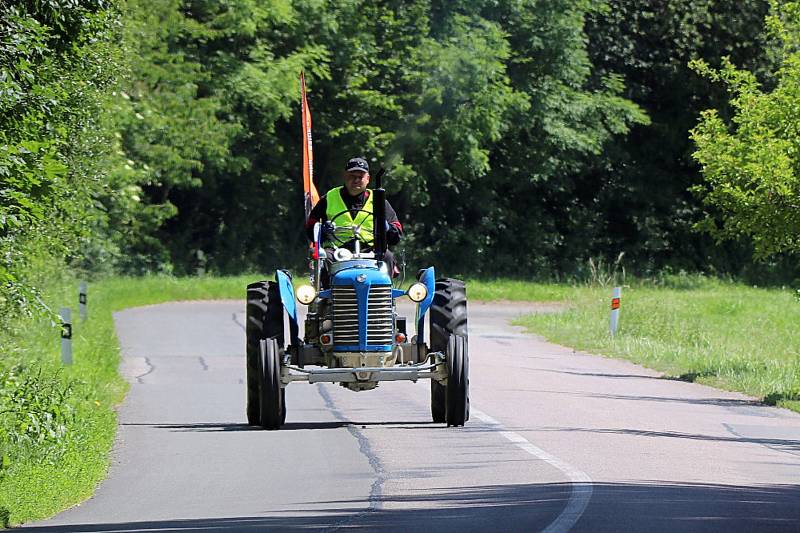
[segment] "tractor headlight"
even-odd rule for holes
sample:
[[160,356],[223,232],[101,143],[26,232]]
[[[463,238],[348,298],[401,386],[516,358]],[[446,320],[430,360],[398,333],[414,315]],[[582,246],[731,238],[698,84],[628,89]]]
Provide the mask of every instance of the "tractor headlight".
[[428,293],[427,287],[421,283],[415,283],[408,289],[407,293],[410,299],[415,302],[421,302],[427,297]]
[[303,304],[308,305],[313,302],[316,297],[316,290],[310,285],[305,284],[298,287],[295,292],[297,300]]

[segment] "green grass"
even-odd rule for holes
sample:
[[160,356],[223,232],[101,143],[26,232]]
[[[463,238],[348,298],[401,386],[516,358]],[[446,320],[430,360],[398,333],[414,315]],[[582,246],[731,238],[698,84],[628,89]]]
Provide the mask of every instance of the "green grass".
[[769,403],[800,411],[800,319],[800,303],[791,289],[765,289],[714,280],[697,279],[692,282],[670,284],[663,286],[641,283],[624,288],[618,334],[613,339],[609,333],[610,289],[576,287],[563,299],[569,306],[563,313],[530,315],[519,319],[517,323],[553,342],[598,354],[624,358],[663,372],[668,376],[746,393]]
[[570,285],[558,284],[536,283],[515,280],[467,280],[468,298],[480,301],[524,301],[545,302],[564,301],[569,299],[574,290]]

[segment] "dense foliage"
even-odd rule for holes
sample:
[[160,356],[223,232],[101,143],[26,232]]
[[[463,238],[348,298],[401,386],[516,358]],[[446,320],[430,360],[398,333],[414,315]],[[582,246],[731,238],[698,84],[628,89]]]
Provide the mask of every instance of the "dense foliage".
[[[317,183],[322,191],[338,184],[343,162],[356,153],[391,168],[387,188],[409,232],[405,244],[411,264],[432,262],[453,271],[479,273],[519,273],[521,266],[545,274],[588,256],[586,242],[565,250],[562,235],[588,220],[586,211],[570,214],[580,176],[614,136],[624,134],[631,124],[647,122],[640,108],[619,96],[624,84],[611,72],[593,86],[583,27],[591,2],[382,2],[270,2],[186,2],[182,3],[130,2],[132,20],[138,20],[135,84],[130,93],[138,117],[124,132],[126,153],[150,174],[145,191],[149,205],[177,209],[177,215],[164,225],[148,256],[170,258],[179,272],[208,267],[225,272],[299,264],[304,254],[299,174],[298,71],[307,71],[315,126]],[[155,147],[142,141],[153,131],[170,132]],[[520,256],[520,231],[532,252]],[[161,129],[161,121],[175,126]]]
[[305,254],[301,204],[298,72],[306,71],[314,120],[316,182],[322,193],[339,183],[343,160],[364,153],[375,166],[387,165],[390,198],[408,231],[403,247],[409,268],[432,263],[453,274],[579,276],[590,258],[614,258],[624,251],[627,269],[645,272],[666,268],[738,272],[750,259],[747,245],[721,248],[691,228],[703,217],[702,201],[689,191],[702,182],[688,133],[702,108],[719,107],[723,121],[735,110],[720,87],[689,69],[690,60],[703,60],[714,69],[726,55],[769,87],[778,81],[762,22],[769,8],[766,0],[738,2],[671,0],[645,4],[628,0],[439,1],[197,0],[56,0],[3,5],[0,90],[0,278],[3,284],[2,302],[8,309],[37,306],[35,261],[126,272],[235,272],[301,265]]
[[37,297],[33,289],[38,274],[32,262],[36,259],[59,263],[79,257],[82,248],[104,238],[97,225],[102,225],[95,204],[100,194],[113,188],[108,172],[110,130],[103,125],[108,94],[118,70],[118,48],[113,44],[120,22],[102,1],[88,1],[19,3],[2,6],[3,15],[0,19],[0,193],[0,282],[4,288],[0,295],[0,312],[36,305]]
[[787,251],[800,252],[800,130],[800,9],[800,2],[773,3],[773,11],[768,21],[771,32],[780,44],[778,68],[774,74],[775,84],[773,90],[763,90],[754,73],[737,68],[732,61],[726,59],[720,69],[713,69],[703,62],[694,63],[697,70],[712,79],[724,83],[732,98],[733,114],[728,121],[715,110],[704,111],[702,121],[691,134],[698,147],[694,155],[702,167],[705,183],[697,188],[708,207],[714,210],[699,225],[721,240],[744,236],[752,239],[756,253],[763,258]]
[[[96,393],[96,368],[83,373],[79,382],[61,372],[49,351],[17,341],[26,330],[46,334],[54,298],[42,290],[43,285],[53,289],[68,267],[102,270],[119,254],[124,242],[116,237],[112,216],[136,217],[137,204],[124,205],[126,181],[113,173],[125,164],[115,141],[114,90],[124,64],[119,41],[121,22],[118,11],[103,0],[75,0],[68,2],[28,2],[0,3],[0,218],[0,490],[0,526],[12,517],[9,502],[22,491],[8,488],[29,473],[23,469],[34,465],[54,470],[77,464],[64,459],[67,454],[86,454],[78,470],[98,458],[84,430],[100,417],[114,422],[109,410],[86,416],[89,400],[104,397]],[[53,346],[58,333],[54,327],[43,346]],[[36,324],[25,315],[40,314],[44,319]],[[98,455],[103,461],[107,444]]]
[[[749,259],[748,247],[718,248],[691,228],[702,217],[700,201],[688,191],[701,180],[688,134],[702,108],[724,106],[724,93],[689,69],[689,60],[700,58],[716,65],[723,54],[770,81],[769,60],[761,21],[767,13],[767,1],[751,0],[732,6],[721,2],[674,0],[643,5],[633,1],[414,2],[151,2],[131,1],[129,19],[145,29],[130,40],[137,48],[132,99],[141,119],[125,133],[126,152],[147,175],[143,200],[166,215],[178,210],[132,258],[134,268],[173,268],[182,273],[200,268],[228,272],[300,264],[303,253],[299,168],[298,70],[307,71],[314,122],[317,183],[322,192],[339,183],[342,162],[356,153],[390,167],[389,194],[408,230],[405,246],[411,268],[431,262],[451,272],[553,276],[579,274],[590,257],[614,257],[625,251],[629,269],[652,271],[666,267],[737,272]],[[141,141],[149,127],[168,133],[154,149]],[[176,126],[166,129],[157,125],[160,120]]]
[[693,230],[693,225],[702,215],[701,203],[688,189],[702,181],[698,169],[691,156],[694,147],[687,133],[697,123],[699,112],[710,107],[716,107],[727,113],[725,92],[689,68],[690,61],[700,59],[717,66],[724,55],[768,82],[769,60],[763,20],[769,8],[766,0],[723,2],[712,0],[670,0],[643,3],[626,0],[610,0],[608,9],[599,11],[590,18],[587,30],[590,40],[590,51],[597,75],[611,71],[623,75],[626,87],[623,94],[644,108],[651,120],[649,125],[634,127],[626,139],[614,143],[596,162],[594,172],[586,177],[586,189],[595,191],[596,202],[587,206],[591,211],[598,212],[604,223],[593,227],[598,254],[616,245],[626,252],[626,262],[658,270],[667,267],[692,271],[713,269],[736,273],[749,262],[750,249],[735,242],[720,248]]

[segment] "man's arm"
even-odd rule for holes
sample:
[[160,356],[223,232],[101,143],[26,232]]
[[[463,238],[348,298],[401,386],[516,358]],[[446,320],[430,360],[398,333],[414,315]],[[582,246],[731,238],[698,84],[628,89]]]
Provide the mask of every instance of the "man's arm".
[[314,240],[313,231],[314,225],[318,222],[323,222],[326,220],[327,202],[326,197],[322,197],[313,208],[305,224],[306,235],[310,242]]
[[403,234],[403,227],[397,216],[395,211],[389,203],[387,199],[385,203],[386,221],[388,223],[387,236],[387,244],[392,246],[398,244]]

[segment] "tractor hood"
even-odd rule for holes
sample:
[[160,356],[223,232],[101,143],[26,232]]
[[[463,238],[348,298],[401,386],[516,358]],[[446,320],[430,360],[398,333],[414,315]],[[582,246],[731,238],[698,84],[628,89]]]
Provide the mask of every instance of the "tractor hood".
[[373,285],[391,284],[391,279],[386,271],[380,268],[378,261],[364,260],[352,260],[335,263],[332,267],[333,278],[332,285],[337,286],[345,285],[356,286],[360,284]]

